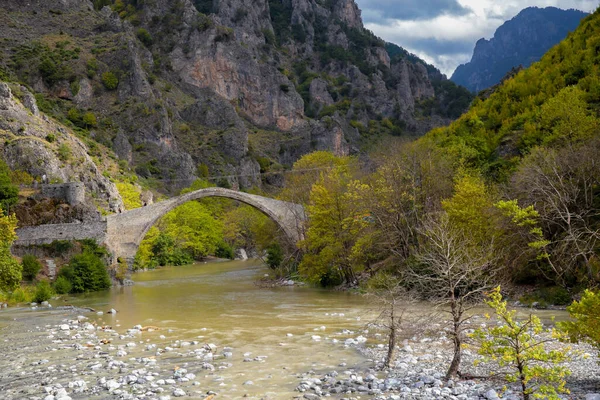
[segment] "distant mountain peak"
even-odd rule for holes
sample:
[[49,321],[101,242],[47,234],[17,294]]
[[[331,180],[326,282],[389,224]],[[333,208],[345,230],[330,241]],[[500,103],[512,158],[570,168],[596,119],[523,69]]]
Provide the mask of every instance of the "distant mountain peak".
[[476,93],[499,83],[504,76],[514,67],[521,65],[527,67],[540,59],[543,54],[566,37],[569,32],[573,31],[584,17],[589,14],[582,11],[572,9],[564,10],[554,7],[541,8],[537,7],[530,7],[520,10],[519,14],[498,28],[491,39],[482,38],[477,41],[471,61],[458,67],[450,79]]

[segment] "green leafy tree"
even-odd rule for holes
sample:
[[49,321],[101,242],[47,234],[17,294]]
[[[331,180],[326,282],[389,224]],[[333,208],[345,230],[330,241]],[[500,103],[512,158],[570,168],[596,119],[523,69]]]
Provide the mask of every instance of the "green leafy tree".
[[125,207],[129,210],[142,207],[142,202],[140,196],[140,191],[137,186],[129,182],[117,182],[116,186],[123,200]]
[[17,203],[19,190],[17,186],[12,183],[11,176],[11,172],[7,165],[4,161],[0,159],[0,207],[4,210],[4,214],[8,214],[11,208]]
[[277,269],[281,264],[283,260],[283,251],[280,245],[276,243],[274,243],[267,248],[267,256],[266,263],[269,268],[273,269]]
[[175,239],[173,245],[181,249],[190,255],[195,259],[201,259],[209,255],[214,253],[223,237],[223,230],[222,223],[213,217],[209,211],[202,203],[195,201],[190,201],[176,208],[167,214],[159,221],[158,226],[161,231],[170,237]]
[[587,289],[582,296],[580,301],[574,301],[567,309],[573,321],[560,322],[560,328],[567,333],[572,342],[583,341],[587,342],[595,347],[600,353],[600,292],[595,292]]
[[17,225],[17,218],[13,215],[6,216],[2,215],[0,218],[0,290],[7,291],[11,291],[18,287],[22,277],[22,268],[20,264],[10,253],[10,248],[17,237],[15,232]]
[[75,256],[70,260],[68,267],[61,268],[59,274],[69,280],[72,286],[72,292],[77,293],[90,292],[104,290],[110,288],[111,282],[106,267],[100,258],[94,254],[89,252],[85,252]]
[[365,268],[361,258],[369,249],[369,222],[364,205],[360,200],[362,184],[352,180],[350,172],[347,167],[339,167],[322,173],[318,182],[312,185],[309,205],[307,209],[309,220],[305,238],[301,245],[306,252],[299,266],[299,272],[312,282],[324,285],[331,285],[342,283],[349,285],[357,285],[357,274]]
[[35,279],[42,267],[41,263],[35,256],[31,255],[25,255],[22,259],[22,274],[24,279],[31,281]]
[[568,360],[566,349],[548,350],[545,343],[558,339],[562,336],[556,329],[546,330],[538,317],[531,314],[524,320],[517,320],[515,310],[508,310],[506,301],[503,301],[499,286],[489,293],[486,303],[493,309],[500,325],[492,325],[482,329],[477,329],[471,336],[479,342],[479,354],[484,356],[484,362],[495,362],[500,368],[496,374],[503,374],[508,382],[515,382],[519,384],[524,400],[528,400],[532,397],[537,398],[555,400],[560,400],[559,393],[569,393],[565,386],[565,379],[571,373],[568,369],[560,364]]

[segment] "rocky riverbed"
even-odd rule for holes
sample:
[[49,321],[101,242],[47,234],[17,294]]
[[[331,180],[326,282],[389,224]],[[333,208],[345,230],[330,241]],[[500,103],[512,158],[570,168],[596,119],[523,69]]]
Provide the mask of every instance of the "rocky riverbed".
[[[361,368],[341,362],[335,370],[314,369],[297,375],[296,395],[261,392],[257,365],[272,355],[235,354],[238,350],[212,342],[210,335],[175,341],[168,329],[139,325],[127,327],[100,324],[97,313],[81,309],[57,309],[41,308],[21,313],[1,330],[0,391],[3,399],[61,400],[94,398],[127,399],[167,399],[181,397],[200,399],[235,398],[222,389],[231,384],[228,372],[236,362],[247,366],[241,387],[250,389],[244,397],[257,399],[316,398],[393,400],[400,399],[493,399],[502,398],[515,400],[519,398],[513,387],[503,392],[504,382],[485,379],[443,381],[443,374],[450,360],[450,344],[441,325],[430,327],[426,334],[403,339],[394,368],[382,371],[381,365],[387,350],[384,335],[372,327],[356,330],[329,331],[325,326],[304,333],[303,337],[310,342],[350,348],[369,358],[372,368]],[[591,347],[579,345],[572,348],[573,359],[568,366],[573,373],[567,382],[572,393],[564,399],[600,400],[600,376],[596,354]],[[494,367],[483,364],[474,369],[473,362],[477,357],[473,349],[465,349],[462,372],[475,376],[488,376]],[[281,347],[300,339],[290,332],[282,339]],[[291,393],[294,388],[282,388],[282,393]],[[473,327],[486,322],[473,321]]]
[[[507,385],[503,380],[486,378],[498,372],[498,365],[481,363],[475,368],[475,360],[481,360],[474,347],[468,346],[463,352],[461,373],[468,378],[445,381],[445,372],[451,361],[452,345],[444,331],[445,324],[429,324],[427,334],[403,340],[399,348],[395,362],[391,369],[384,369],[383,365],[388,347],[382,343],[383,335],[365,330],[352,339],[356,332],[340,331],[339,336],[350,336],[342,342],[333,337],[332,342],[348,346],[353,346],[371,360],[373,368],[366,371],[350,371],[342,368],[323,374],[316,374],[311,371],[306,373],[296,389],[304,394],[304,398],[309,399],[346,394],[346,399],[372,398],[376,400],[425,399],[490,400],[500,399],[515,400],[521,399],[517,385]],[[554,342],[546,346],[553,349],[569,348],[570,361],[564,365],[571,370],[571,375],[567,380],[567,387],[571,392],[560,397],[564,399],[600,400],[600,365],[596,350],[591,346],[584,344],[565,344]],[[485,328],[489,321],[479,318],[473,318],[470,322],[471,327],[467,333],[478,327]]]

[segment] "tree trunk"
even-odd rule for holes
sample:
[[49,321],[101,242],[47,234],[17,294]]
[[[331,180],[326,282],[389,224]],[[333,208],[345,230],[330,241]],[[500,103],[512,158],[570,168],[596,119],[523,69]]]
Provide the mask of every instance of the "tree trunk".
[[391,368],[392,365],[395,359],[396,347],[396,336],[397,338],[396,325],[394,311],[395,305],[393,301],[391,305],[390,324],[390,329],[388,341],[388,352],[385,361],[385,368]]
[[460,366],[461,360],[461,340],[459,334],[455,332],[454,339],[454,355],[451,363],[446,375],[446,380],[448,380],[456,377]]
[[462,342],[460,335],[460,322],[461,314],[460,310],[457,306],[455,298],[450,303],[453,319],[453,333],[454,353],[453,358],[446,375],[446,380],[452,379],[457,376],[461,361],[461,354],[462,356],[461,347]]

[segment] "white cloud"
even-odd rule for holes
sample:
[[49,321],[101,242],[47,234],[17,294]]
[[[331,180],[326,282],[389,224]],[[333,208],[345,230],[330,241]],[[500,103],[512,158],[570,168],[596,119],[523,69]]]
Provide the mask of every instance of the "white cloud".
[[437,66],[443,73],[450,75],[458,65],[469,60],[476,42],[480,38],[490,38],[499,26],[519,13],[524,8],[534,6],[542,7],[553,6],[564,9],[573,8],[589,12],[593,11],[600,5],[600,0],[505,0],[501,1],[487,0],[458,0],[459,4],[465,8],[470,9],[470,13],[459,15],[442,14],[430,19],[410,20],[374,18],[378,15],[385,15],[385,10],[369,8],[375,4],[368,0],[357,0],[358,6],[364,6],[363,15],[366,22],[366,27],[384,39],[397,44],[403,47]]

